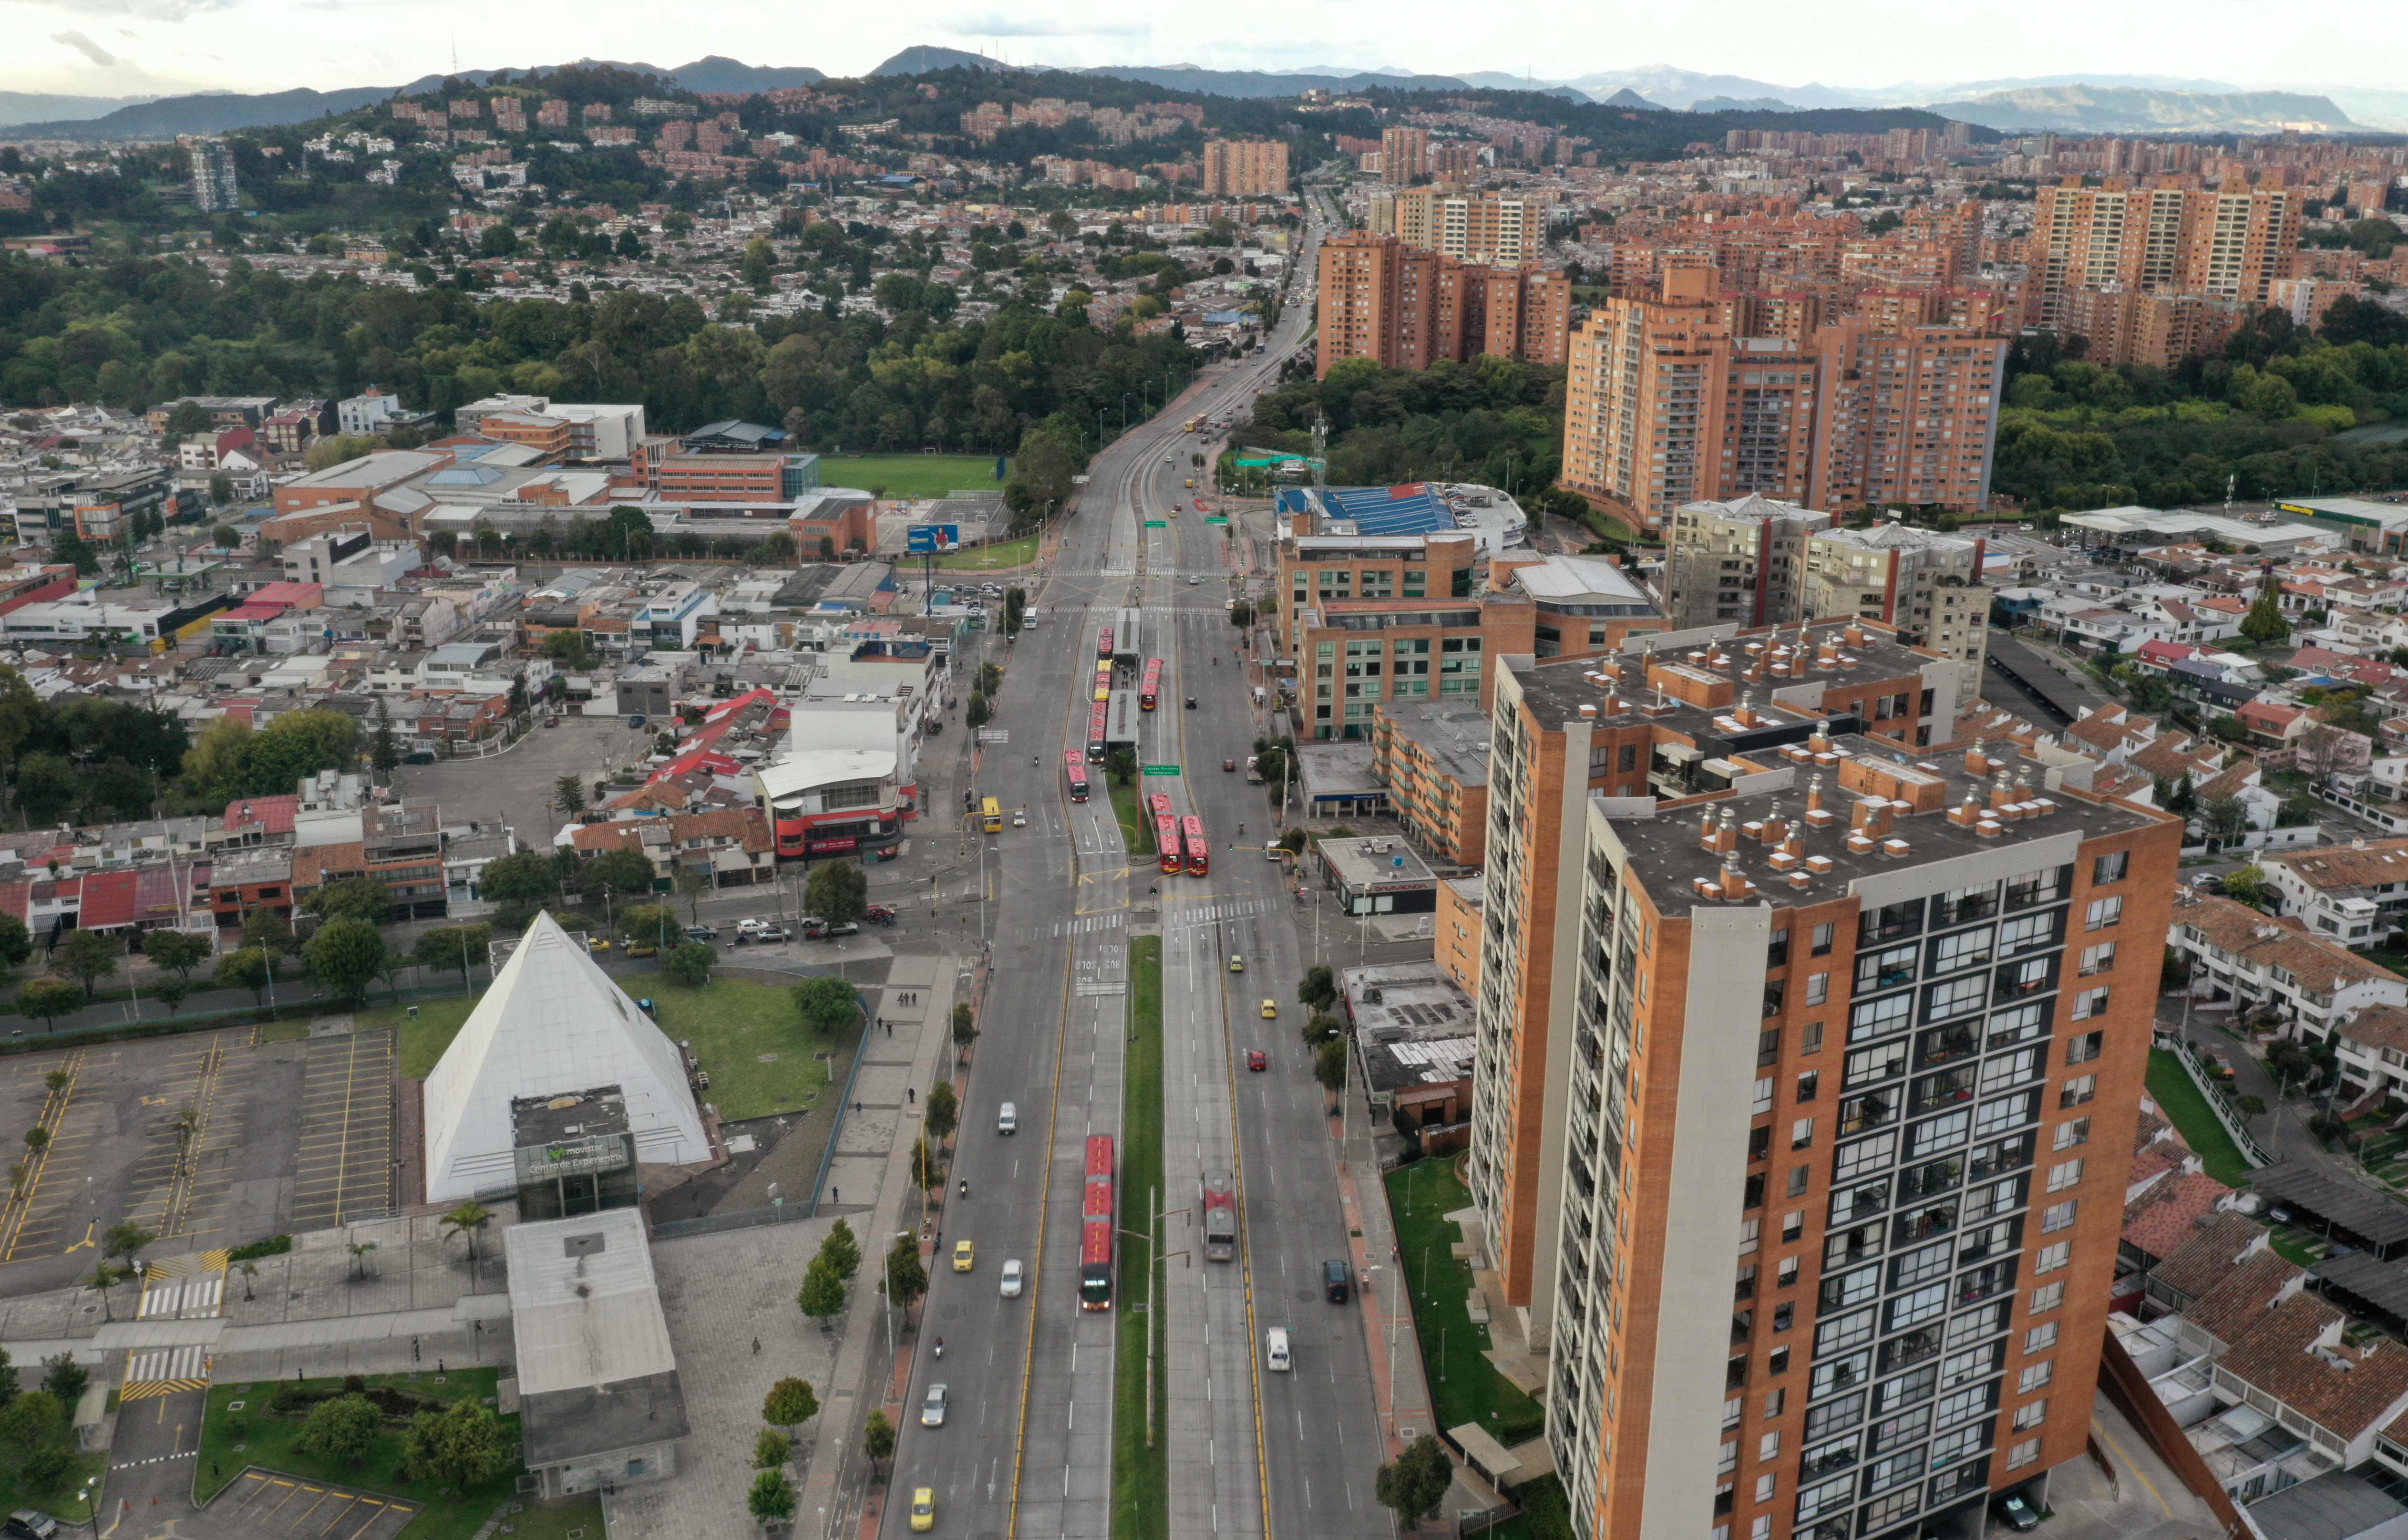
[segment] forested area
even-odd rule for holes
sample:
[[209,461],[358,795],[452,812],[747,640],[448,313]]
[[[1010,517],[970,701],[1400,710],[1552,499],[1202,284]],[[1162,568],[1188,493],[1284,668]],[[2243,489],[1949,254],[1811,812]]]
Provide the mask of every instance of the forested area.
[[2238,499],[2377,491],[2408,486],[2408,438],[2389,436],[2383,425],[2408,422],[2408,322],[2370,301],[2345,298],[2333,306],[2317,334],[2294,326],[2286,311],[2264,309],[2216,355],[2190,359],[2172,372],[2143,366],[2100,367],[2047,334],[2026,337],[2011,352],[1994,470],[1994,488],[2035,510],[2078,510],[2134,503],[2159,508],[2223,498],[2229,481]]
[[1329,423],[1328,480],[1337,484],[1390,484],[1423,479],[1477,482],[1533,494],[1553,482],[1560,463],[1565,370],[1484,354],[1470,364],[1442,362],[1426,370],[1385,368],[1365,359],[1340,361],[1318,382],[1307,374],[1257,399],[1253,412],[1254,428],[1237,436],[1240,444],[1310,453],[1316,410]]
[[237,798],[291,793],[300,778],[324,769],[353,769],[361,734],[351,717],[322,709],[286,713],[260,730],[239,717],[219,717],[193,740],[182,724],[165,713],[126,702],[84,697],[55,705],[43,702],[14,669],[0,668],[0,764],[8,768],[6,783],[0,784],[0,823],[16,828],[64,822],[88,824],[193,812],[217,812]]

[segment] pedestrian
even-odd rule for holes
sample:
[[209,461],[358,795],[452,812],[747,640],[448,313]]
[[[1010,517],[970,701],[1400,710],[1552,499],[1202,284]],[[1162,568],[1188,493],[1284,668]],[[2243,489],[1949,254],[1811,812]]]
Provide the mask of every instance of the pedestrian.
[[754,1336],[752,1341],[752,1350],[754,1356],[758,1355],[761,1349],[761,1344],[758,1337]]
[[840,1188],[832,1184],[830,1191],[831,1204],[840,1202]]
[[907,1102],[916,1105],[916,1089],[912,1087],[907,1087]]

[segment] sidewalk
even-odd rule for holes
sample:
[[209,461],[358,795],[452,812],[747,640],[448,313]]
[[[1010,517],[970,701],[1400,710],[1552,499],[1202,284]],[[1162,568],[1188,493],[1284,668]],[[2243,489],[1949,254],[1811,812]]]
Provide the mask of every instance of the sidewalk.
[[[1430,1396],[1409,1306],[1401,1299],[1396,1239],[1371,1134],[1372,1119],[1367,1111],[1352,1117],[1339,1167],[1341,1206],[1354,1238],[1350,1243],[1358,1280],[1357,1297],[1372,1370],[1372,1386],[1390,1459],[1400,1453],[1411,1438],[1434,1432]],[[1356,1096],[1360,1088],[1350,1085],[1348,1096]]]

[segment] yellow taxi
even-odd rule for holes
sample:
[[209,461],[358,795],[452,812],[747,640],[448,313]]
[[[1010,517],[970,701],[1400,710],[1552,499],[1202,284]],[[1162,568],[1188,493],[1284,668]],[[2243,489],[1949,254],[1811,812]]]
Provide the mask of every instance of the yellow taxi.
[[1241,954],[1232,952],[1229,957],[1228,965],[1228,971],[1232,973],[1241,973],[1245,971],[1243,958]]
[[590,952],[598,954],[607,952],[611,949],[612,943],[609,939],[589,936],[588,944]]
[[974,1251],[973,1243],[968,1239],[957,1242],[953,1255],[952,1267],[955,1273],[967,1273],[973,1270],[974,1260]]
[[1276,1000],[1272,999],[1267,998],[1262,1000],[1261,1012],[1262,1016],[1267,1019],[1276,1018],[1278,1015],[1278,1006]]
[[933,1530],[935,1512],[933,1488],[921,1487],[912,1490],[910,1526],[912,1531],[924,1533]]

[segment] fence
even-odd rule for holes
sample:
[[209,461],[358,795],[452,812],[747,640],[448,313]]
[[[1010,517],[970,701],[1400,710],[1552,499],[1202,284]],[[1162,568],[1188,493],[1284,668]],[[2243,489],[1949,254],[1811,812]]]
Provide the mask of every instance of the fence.
[[2208,1106],[2245,1159],[2254,1167],[2264,1167],[2273,1163],[2247,1129],[2243,1116],[2231,1103],[2225,1090],[2211,1073],[2199,1051],[2187,1039],[2162,1031],[2153,1033],[2153,1045],[2174,1052]]
[[805,1220],[814,1217],[815,1198],[811,1202],[801,1202],[727,1213],[716,1213],[687,1219],[664,1222],[653,1227],[654,1240],[669,1240],[682,1237],[751,1229]]

